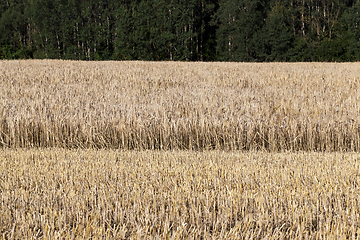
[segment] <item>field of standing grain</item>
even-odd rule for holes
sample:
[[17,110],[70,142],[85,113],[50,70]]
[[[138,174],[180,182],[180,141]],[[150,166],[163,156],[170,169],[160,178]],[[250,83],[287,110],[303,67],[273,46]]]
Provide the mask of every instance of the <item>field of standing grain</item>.
[[0,238],[5,239],[357,239],[360,235],[360,181],[360,105],[360,63],[190,63],[168,62],[88,62],[45,60],[23,60],[19,61],[0,61]]
[[0,147],[50,147],[73,148],[105,148],[135,150],[157,149],[164,150],[255,150],[278,151],[290,150],[301,151],[358,151],[360,147],[360,77],[359,73],[360,63],[190,63],[168,62],[87,62],[44,60],[30,60],[26,61],[0,61]]

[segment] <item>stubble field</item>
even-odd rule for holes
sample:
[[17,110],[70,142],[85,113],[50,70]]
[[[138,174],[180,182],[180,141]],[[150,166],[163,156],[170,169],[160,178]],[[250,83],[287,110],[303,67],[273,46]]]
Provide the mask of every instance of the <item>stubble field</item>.
[[5,239],[187,239],[358,239],[360,232],[360,217],[359,186],[360,154],[348,153],[290,153],[232,152],[210,151],[203,152],[189,151],[129,151],[107,150],[23,149],[9,150],[0,152],[1,165],[0,182],[1,197],[0,202],[0,232]]
[[184,63],[162,62],[85,62],[45,60],[25,61],[0,61],[0,235],[5,239],[150,239],[233,239],[326,239],[333,238],[356,239],[359,235],[359,197],[360,157],[359,111],[360,63]]

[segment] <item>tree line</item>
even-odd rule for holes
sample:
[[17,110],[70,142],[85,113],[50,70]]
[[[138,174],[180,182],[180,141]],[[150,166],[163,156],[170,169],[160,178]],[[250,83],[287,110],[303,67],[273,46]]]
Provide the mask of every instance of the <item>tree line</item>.
[[247,61],[251,62],[270,61],[360,61],[360,0],[181,0],[119,0],[1,0],[0,5],[0,59],[8,59],[37,58],[87,60],[144,60],[161,61],[165,60],[188,61]]

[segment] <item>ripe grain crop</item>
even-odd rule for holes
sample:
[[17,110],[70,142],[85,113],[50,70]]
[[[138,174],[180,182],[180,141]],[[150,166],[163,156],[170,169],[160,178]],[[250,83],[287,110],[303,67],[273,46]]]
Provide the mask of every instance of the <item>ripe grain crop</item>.
[[146,151],[43,149],[6,149],[0,152],[0,236],[4,239],[183,239],[357,239],[360,235],[360,203],[358,197],[360,193],[360,154],[350,153],[285,153],[200,151]]
[[285,150],[328,151],[356,151],[360,149],[359,119],[360,88],[359,63],[195,63],[163,62],[88,62],[45,60],[26,60],[22,61],[0,61],[0,146],[7,147],[113,148],[118,149],[188,149],[256,150],[281,151]]

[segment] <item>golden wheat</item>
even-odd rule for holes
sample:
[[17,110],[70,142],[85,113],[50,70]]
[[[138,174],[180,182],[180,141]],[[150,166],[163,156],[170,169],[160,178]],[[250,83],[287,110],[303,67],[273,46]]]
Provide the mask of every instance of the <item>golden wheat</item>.
[[44,60],[27,60],[25,61],[0,61],[0,145],[4,147],[33,147],[101,148],[136,149],[199,149],[250,150],[259,149],[272,151],[293,150],[326,151],[356,151],[360,149],[359,125],[360,77],[358,73],[360,63],[189,63],[167,62],[87,62]]
[[[219,239],[358,239],[360,231],[359,179],[360,175],[360,154],[350,152],[360,149],[359,129],[359,63],[268,63],[264,64],[234,63],[116,62],[87,62],[44,60],[0,61],[0,237],[6,239]],[[265,150],[271,153],[249,151],[241,152],[233,150]],[[170,151],[143,151],[146,149],[174,150]],[[181,149],[202,150],[198,151],[177,151]],[[206,151],[210,149],[234,151]],[[323,152],[301,152],[302,150]],[[275,153],[288,150],[292,152]]]
[[141,239],[287,239],[354,239],[359,237],[360,229],[360,204],[358,199],[359,193],[360,169],[359,154],[349,153],[293,153],[231,152],[209,151],[200,152],[188,151],[136,151],[48,149],[28,150],[21,149],[13,150],[9,149],[0,152],[0,235],[5,239]]

